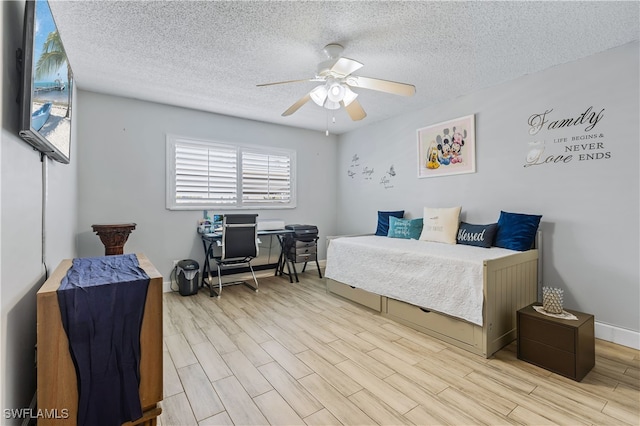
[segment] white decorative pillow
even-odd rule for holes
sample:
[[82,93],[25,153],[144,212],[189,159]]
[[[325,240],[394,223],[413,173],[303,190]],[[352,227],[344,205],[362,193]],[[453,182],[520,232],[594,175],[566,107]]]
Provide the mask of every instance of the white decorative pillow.
[[461,211],[461,207],[443,208],[432,208],[424,207],[423,228],[419,239],[425,241],[431,241],[452,244],[456,244],[456,237],[459,225],[459,216]]

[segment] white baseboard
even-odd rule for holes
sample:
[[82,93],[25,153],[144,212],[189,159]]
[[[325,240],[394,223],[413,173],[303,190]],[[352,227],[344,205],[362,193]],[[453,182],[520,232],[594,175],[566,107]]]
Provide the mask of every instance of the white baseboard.
[[598,322],[595,322],[595,337],[604,340],[632,348],[640,351],[640,332],[622,328],[607,324]]

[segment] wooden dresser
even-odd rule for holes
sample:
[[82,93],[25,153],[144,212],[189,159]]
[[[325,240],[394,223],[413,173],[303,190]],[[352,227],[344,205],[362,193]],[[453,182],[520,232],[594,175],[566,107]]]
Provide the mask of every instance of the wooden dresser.
[[[38,425],[76,425],[78,400],[76,372],[70,355],[68,339],[62,324],[60,309],[56,290],[72,264],[72,260],[63,260],[37,293],[37,408],[55,414],[54,418],[38,418]],[[143,412],[143,417],[126,425],[134,425],[155,426],[162,409],[158,405],[163,395],[162,302],[162,276],[144,255],[137,254],[139,265],[150,278],[140,336],[141,349],[139,394]]]
[[579,320],[563,320],[539,313],[534,309],[532,304],[517,311],[518,346],[517,351],[518,358],[539,366],[577,381],[581,381],[595,364],[594,316],[576,311],[566,310],[576,316]]

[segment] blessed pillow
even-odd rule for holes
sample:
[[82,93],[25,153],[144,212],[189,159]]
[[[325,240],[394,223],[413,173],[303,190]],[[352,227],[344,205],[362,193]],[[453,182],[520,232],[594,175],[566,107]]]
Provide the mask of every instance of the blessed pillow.
[[465,222],[461,222],[457,234],[457,243],[487,248],[492,247],[498,224],[478,225],[470,224]]
[[403,218],[404,214],[404,211],[378,211],[378,218],[377,229],[375,235],[382,236],[387,236],[389,228],[389,217],[392,216],[398,218]]
[[423,228],[419,239],[425,241],[441,242],[451,244],[456,244],[456,235],[458,230],[461,207],[443,208],[432,208],[424,207]]
[[423,218],[411,219],[402,219],[391,216],[389,219],[389,226],[388,237],[396,238],[413,239],[417,240],[420,236],[423,228]]
[[494,244],[497,247],[520,251],[525,251],[531,249],[535,240],[536,234],[542,215],[533,215],[516,213],[512,213],[501,211],[497,226],[497,231]]

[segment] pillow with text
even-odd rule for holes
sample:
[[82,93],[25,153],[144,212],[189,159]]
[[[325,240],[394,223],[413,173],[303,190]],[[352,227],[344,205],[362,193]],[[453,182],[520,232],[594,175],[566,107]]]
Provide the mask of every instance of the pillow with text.
[[389,228],[388,237],[395,238],[413,239],[417,240],[420,236],[423,228],[423,218],[411,219],[402,219],[391,216],[389,219]]
[[497,229],[497,225],[496,223],[485,225],[478,225],[461,222],[457,234],[457,243],[462,244],[488,248],[492,246]]
[[459,216],[461,211],[461,207],[442,208],[432,208],[424,207],[423,228],[419,239],[425,241],[431,241],[452,244],[456,244],[456,239],[459,223]]

